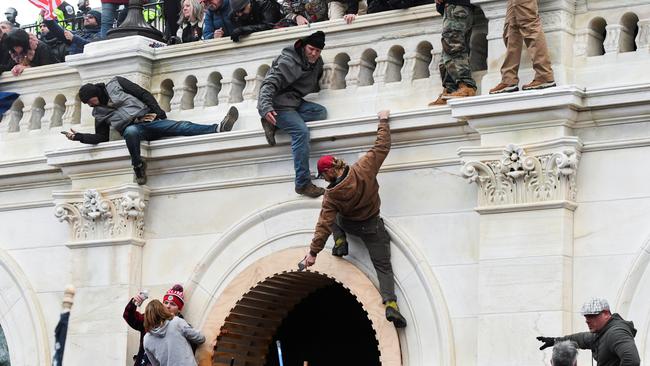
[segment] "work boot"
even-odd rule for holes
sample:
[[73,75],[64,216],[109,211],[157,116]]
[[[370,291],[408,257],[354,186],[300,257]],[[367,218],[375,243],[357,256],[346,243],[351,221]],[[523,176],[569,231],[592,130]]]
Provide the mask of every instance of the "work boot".
[[476,94],[476,89],[463,83],[459,83],[459,86],[457,90],[447,96],[442,98],[449,100],[448,99],[467,97],[475,96]]
[[394,324],[395,328],[403,328],[407,326],[406,320],[399,311],[396,301],[389,301],[385,303],[386,311],[386,319]]
[[538,90],[547,88],[554,87],[556,86],[556,82],[552,81],[547,82],[536,79],[533,80],[533,81],[528,84],[523,85],[522,88],[524,90]]
[[447,102],[446,97],[451,94],[445,87],[443,90],[443,91],[435,101],[429,103],[428,106],[433,106],[446,105]]
[[263,117],[261,119],[261,123],[264,131],[267,142],[270,146],[274,146],[276,144],[275,137],[276,126],[275,126],[269,122]]
[[519,90],[518,85],[516,84],[511,85],[500,82],[497,86],[493,87],[495,88],[490,89],[489,94],[497,94],[515,92]]
[[142,161],[139,166],[134,166],[135,180],[134,178],[135,182],[139,185],[143,185],[146,184],[147,180],[146,171],[146,162]]
[[226,115],[223,119],[219,125],[219,132],[228,132],[232,130],[234,124],[237,120],[239,115],[238,112],[237,108],[233,106],[231,106],[228,111]]
[[324,188],[319,187],[310,182],[308,184],[302,187],[296,187],[295,190],[296,193],[312,198],[316,198],[324,194],[325,191]]
[[348,243],[344,234],[343,236],[333,238],[335,242],[333,249],[332,247],[332,254],[333,256],[342,257],[346,255],[348,255]]

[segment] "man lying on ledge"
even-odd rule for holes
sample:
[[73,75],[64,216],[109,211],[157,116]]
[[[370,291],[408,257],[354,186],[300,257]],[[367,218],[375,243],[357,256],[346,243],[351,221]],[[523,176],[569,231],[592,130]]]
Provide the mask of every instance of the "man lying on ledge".
[[81,133],[72,129],[64,134],[68,139],[90,144],[97,144],[109,140],[109,127],[113,127],[123,136],[130,154],[135,175],[135,182],[141,185],[146,184],[146,163],[141,159],[140,144],[142,140],[152,141],[163,137],[182,136],[190,136],[231,131],[238,116],[238,110],[232,106],[220,124],[203,125],[190,122],[169,120],[152,95],[146,90],[125,78],[117,76],[111,79],[108,83],[86,84],[81,87],[79,91],[80,100],[93,108],[92,114],[95,119],[95,134]]

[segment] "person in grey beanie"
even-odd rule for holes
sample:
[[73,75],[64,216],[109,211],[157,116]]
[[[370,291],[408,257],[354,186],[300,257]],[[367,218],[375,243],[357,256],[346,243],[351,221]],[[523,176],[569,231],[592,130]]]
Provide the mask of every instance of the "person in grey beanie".
[[570,341],[562,341],[554,344],[553,351],[551,361],[551,366],[577,366],[577,359],[578,351],[575,343]]
[[539,350],[554,346],[558,342],[569,340],[575,342],[580,349],[590,349],[594,360],[601,366],[640,366],[640,358],[634,340],[636,333],[633,322],[624,320],[618,313],[611,314],[607,300],[600,298],[592,298],[582,306],[581,312],[585,319],[589,332],[576,333],[562,337],[537,337],[543,344]]

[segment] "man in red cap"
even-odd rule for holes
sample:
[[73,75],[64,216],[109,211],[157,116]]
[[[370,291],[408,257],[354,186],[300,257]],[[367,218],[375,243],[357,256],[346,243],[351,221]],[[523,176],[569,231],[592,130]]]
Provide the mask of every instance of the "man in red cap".
[[299,39],[291,46],[284,48],[281,54],[273,61],[272,66],[262,83],[260,89],[257,107],[268,144],[275,145],[275,129],[279,128],[287,132],[291,137],[291,145],[296,175],[295,180],[295,192],[299,194],[314,198],[321,196],[324,192],[323,188],[315,186],[311,181],[309,166],[310,139],[309,132],[306,122],[326,119],[327,112],[324,106],[302,99],[306,94],[320,91],[319,80],[323,72],[323,61],[320,55],[325,45],[325,34],[320,30],[306,37]]
[[330,234],[334,235],[335,245],[331,253],[336,256],[348,255],[346,233],[360,237],[367,248],[378,277],[382,299],[386,309],[386,318],[398,328],[403,328],[408,324],[399,311],[396,301],[390,251],[390,239],[380,215],[380,198],[378,193],[379,187],[376,177],[382,164],[389,152],[391,144],[389,122],[389,111],[385,110],[378,113],[379,121],[376,141],[373,147],[352,166],[348,166],[345,162],[330,155],[321,157],[317,164],[319,175],[330,183],[325,192],[322,207],[310,249],[303,261],[305,266],[309,267],[315,263],[317,254],[322,250]]

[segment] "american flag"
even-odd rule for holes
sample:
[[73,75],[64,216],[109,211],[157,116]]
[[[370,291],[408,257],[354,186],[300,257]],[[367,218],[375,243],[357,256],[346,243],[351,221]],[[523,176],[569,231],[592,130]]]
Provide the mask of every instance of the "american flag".
[[45,10],[44,19],[55,19],[54,12],[55,8],[61,5],[62,0],[27,0],[32,4],[41,9]]

